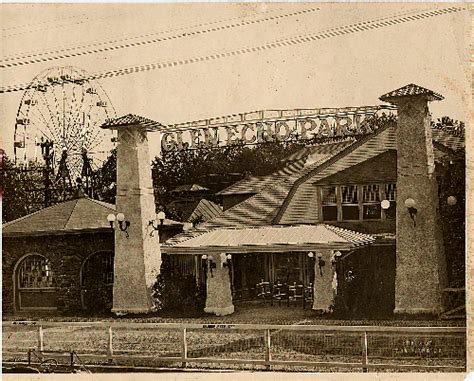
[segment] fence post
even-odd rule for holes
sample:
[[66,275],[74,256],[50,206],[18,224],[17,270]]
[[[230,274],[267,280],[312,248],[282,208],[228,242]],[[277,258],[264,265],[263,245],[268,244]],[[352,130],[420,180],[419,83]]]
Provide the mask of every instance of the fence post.
[[364,331],[362,336],[361,337],[362,357],[363,372],[367,372],[369,370],[368,369],[365,365],[369,364],[368,363],[368,346],[367,333],[368,332]]
[[271,340],[270,329],[266,329],[268,330],[265,330],[265,340],[264,338],[265,344],[265,360],[268,364],[266,365],[266,369],[269,370],[271,370],[271,366],[269,363],[271,360]]
[[187,363],[187,340],[186,336],[187,330],[185,326],[182,331],[182,350],[181,354],[182,362],[182,367],[185,368]]
[[43,361],[44,340],[43,333],[43,328],[41,324],[38,328],[38,350],[40,353],[40,360]]
[[113,358],[113,333],[112,328],[113,327],[109,326],[108,331],[108,343],[107,354],[107,358],[109,363],[112,362]]

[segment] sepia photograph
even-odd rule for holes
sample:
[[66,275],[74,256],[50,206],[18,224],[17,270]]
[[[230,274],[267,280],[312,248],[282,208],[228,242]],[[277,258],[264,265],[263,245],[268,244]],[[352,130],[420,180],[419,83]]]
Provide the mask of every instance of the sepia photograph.
[[467,3],[408,3],[250,2],[246,3],[14,3],[0,5],[0,81],[2,256],[2,372],[41,376],[87,374],[90,379],[112,373],[128,379],[132,374],[197,377],[308,377],[314,375],[352,378],[373,375],[398,379],[424,374],[427,379],[463,379],[473,369],[468,330],[472,322],[469,287],[474,270],[467,254],[470,246],[466,216],[473,216],[469,189],[471,97],[471,6]]

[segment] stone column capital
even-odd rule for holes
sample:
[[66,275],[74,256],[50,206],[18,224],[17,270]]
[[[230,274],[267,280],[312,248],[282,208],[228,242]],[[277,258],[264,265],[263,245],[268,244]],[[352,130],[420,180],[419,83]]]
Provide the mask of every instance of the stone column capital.
[[414,84],[410,84],[385,94],[379,97],[380,100],[386,102],[391,103],[397,105],[402,104],[408,102],[412,102],[416,99],[423,100],[427,102],[434,101],[439,101],[445,99],[442,95],[430,90]]

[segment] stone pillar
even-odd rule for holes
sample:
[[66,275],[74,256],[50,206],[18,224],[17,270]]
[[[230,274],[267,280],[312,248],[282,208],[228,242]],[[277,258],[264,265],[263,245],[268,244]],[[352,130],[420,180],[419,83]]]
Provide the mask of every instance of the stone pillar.
[[[447,282],[447,277],[440,217],[437,184],[434,172],[435,168],[430,117],[428,101],[444,99],[441,95],[412,84],[385,95],[379,99],[398,105],[397,142],[397,203],[396,218],[397,240],[396,257],[395,312],[413,314],[419,313],[438,314],[442,311],[442,291]],[[404,203],[409,198],[415,200],[416,214],[413,219]]]
[[330,307],[333,305],[335,297],[335,292],[333,286],[333,282],[336,271],[335,266],[332,265],[333,254],[331,250],[318,250],[316,255],[321,255],[321,260],[324,261],[324,265],[320,268],[318,256],[315,256],[314,263],[314,268],[313,299],[313,305],[312,309],[322,313],[325,312],[330,312]]
[[151,289],[159,272],[161,263],[161,256],[157,232],[150,236],[149,221],[155,219],[155,201],[151,173],[151,169],[146,128],[142,126],[129,124],[116,127],[110,126],[118,130],[117,161],[117,184],[116,207],[117,213],[123,213],[130,224],[126,232],[121,231],[115,221],[115,245],[113,303],[112,312],[119,315],[131,313],[148,313],[154,309],[154,305],[151,295]]
[[211,275],[210,260],[207,269],[207,279],[206,284],[207,290],[206,303],[204,311],[207,313],[212,313],[218,316],[222,316],[232,314],[234,311],[234,306],[232,303],[231,280],[230,281],[229,267],[223,265],[226,261],[226,257],[225,253],[218,254],[212,255],[213,261],[216,265],[216,267],[212,269],[212,273]]

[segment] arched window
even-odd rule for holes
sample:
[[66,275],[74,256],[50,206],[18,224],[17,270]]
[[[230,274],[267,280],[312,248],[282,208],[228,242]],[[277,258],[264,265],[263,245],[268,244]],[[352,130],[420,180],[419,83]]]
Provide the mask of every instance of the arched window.
[[83,309],[97,310],[107,310],[112,307],[114,272],[114,252],[102,251],[94,253],[87,257],[83,263],[80,274],[81,284],[81,301]]
[[15,272],[16,284],[16,308],[23,310],[49,310],[57,308],[57,295],[55,275],[49,260],[43,256],[38,254],[30,254],[23,258],[18,264]]
[[44,257],[40,255],[33,254],[26,257],[22,262],[19,268],[18,278],[19,282],[19,289],[38,289],[55,287],[55,281],[53,271],[52,272],[50,261]]

